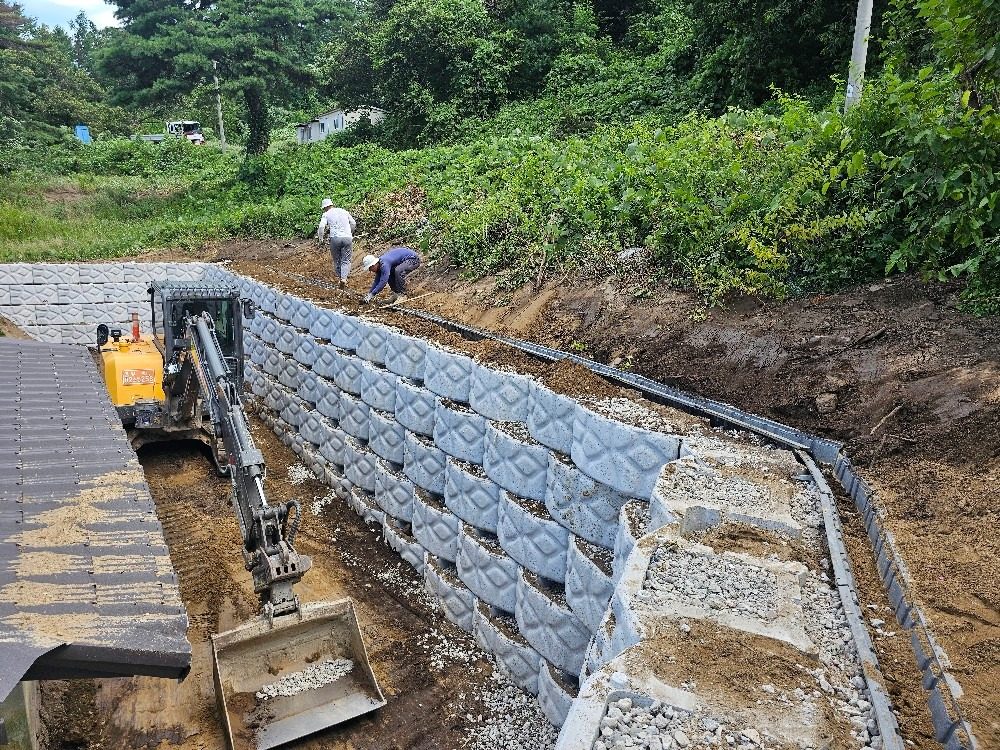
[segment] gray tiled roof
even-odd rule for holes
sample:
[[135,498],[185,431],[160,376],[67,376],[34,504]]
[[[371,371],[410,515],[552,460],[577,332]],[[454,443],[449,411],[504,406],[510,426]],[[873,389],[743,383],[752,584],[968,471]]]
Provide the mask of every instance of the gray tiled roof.
[[187,620],[163,534],[144,475],[93,362],[86,348],[0,338],[0,701],[22,679],[143,674],[180,677],[190,665],[191,648],[186,638]]

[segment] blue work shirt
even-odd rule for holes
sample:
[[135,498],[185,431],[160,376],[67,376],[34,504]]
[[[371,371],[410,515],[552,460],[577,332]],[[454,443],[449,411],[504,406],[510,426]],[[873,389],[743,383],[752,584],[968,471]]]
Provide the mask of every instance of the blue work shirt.
[[369,293],[376,295],[385,287],[389,280],[392,270],[403,261],[413,258],[419,260],[419,256],[413,249],[406,247],[394,247],[380,256],[380,263],[379,272],[373,283]]

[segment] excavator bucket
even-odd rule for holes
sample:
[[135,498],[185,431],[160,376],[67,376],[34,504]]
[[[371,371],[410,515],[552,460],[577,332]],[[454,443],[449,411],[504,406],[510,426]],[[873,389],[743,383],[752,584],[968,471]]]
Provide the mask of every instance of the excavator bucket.
[[370,666],[352,601],[347,599],[301,605],[298,615],[286,615],[272,625],[264,615],[235,629],[212,636],[215,684],[231,750],[268,750],[307,736],[382,707],[386,703]]

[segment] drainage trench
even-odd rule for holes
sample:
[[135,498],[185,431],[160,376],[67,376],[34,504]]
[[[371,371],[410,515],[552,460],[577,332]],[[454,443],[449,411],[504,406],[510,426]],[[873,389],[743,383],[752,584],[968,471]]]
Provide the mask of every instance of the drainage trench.
[[[0,266],[1,311],[36,338],[89,344],[94,324],[141,309],[150,278],[229,281],[262,310],[247,323],[249,405],[306,467],[365,520],[381,528],[384,541],[417,571],[446,616],[495,658],[516,685],[533,696],[559,733],[558,748],[757,746],[902,748],[902,744],[857,607],[830,489],[805,448],[816,450],[815,438],[788,439],[779,429],[678,401],[655,411],[622,399],[572,399],[518,373],[492,369],[460,353],[363,319],[338,314],[208,264],[95,264],[91,266]],[[112,299],[128,310],[106,310]]]

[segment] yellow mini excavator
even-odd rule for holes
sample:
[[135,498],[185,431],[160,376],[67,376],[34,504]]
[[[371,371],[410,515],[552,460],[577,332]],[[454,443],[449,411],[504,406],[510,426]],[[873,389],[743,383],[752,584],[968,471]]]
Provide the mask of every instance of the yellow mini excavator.
[[226,284],[154,282],[149,289],[153,324],[151,336],[142,336],[134,313],[130,338],[102,323],[96,331],[102,377],[134,447],[161,440],[195,439],[209,445],[216,470],[232,480],[233,505],[243,540],[242,557],[261,602],[262,614],[234,630],[212,636],[216,690],[231,747],[268,750],[386,705],[372,672],[351,600],[302,604],[291,589],[311,567],[311,559],[293,548],[302,508],[296,500],[271,506],[264,495],[264,459],[251,437],[241,398],[243,379],[243,318],[255,315],[252,302],[240,299],[238,290]]

